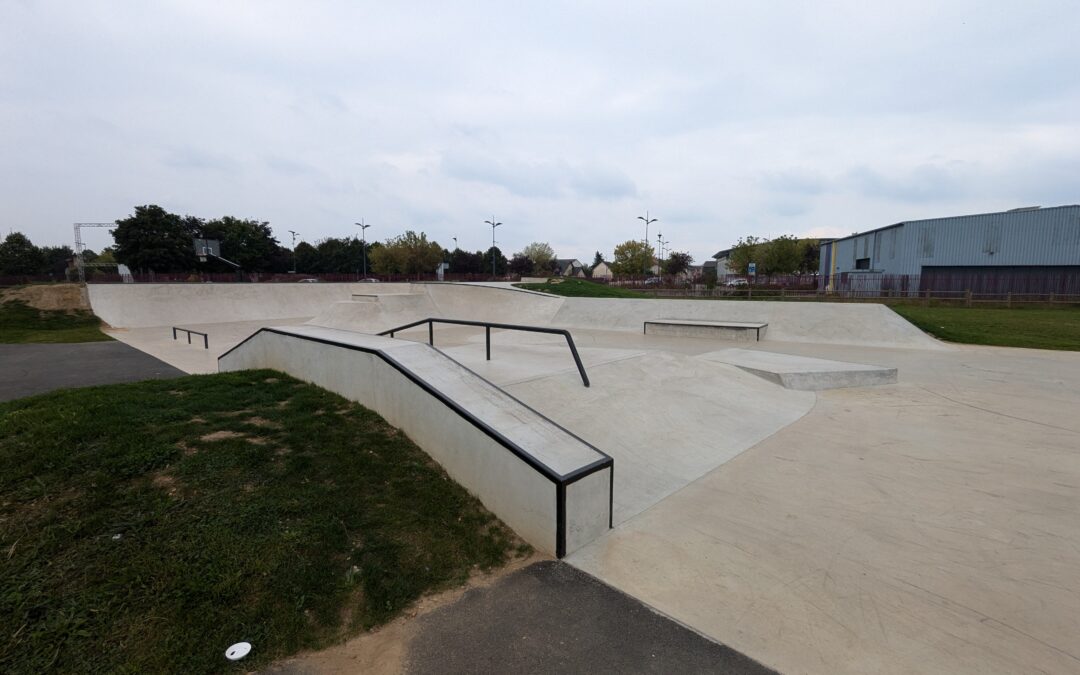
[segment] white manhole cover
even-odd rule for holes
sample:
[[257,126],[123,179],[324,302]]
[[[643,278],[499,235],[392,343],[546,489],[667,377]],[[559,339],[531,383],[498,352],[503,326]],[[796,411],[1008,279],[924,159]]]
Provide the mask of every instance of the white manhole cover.
[[230,660],[235,661],[242,659],[250,652],[252,647],[250,643],[246,642],[240,642],[230,646],[225,653],[226,657]]

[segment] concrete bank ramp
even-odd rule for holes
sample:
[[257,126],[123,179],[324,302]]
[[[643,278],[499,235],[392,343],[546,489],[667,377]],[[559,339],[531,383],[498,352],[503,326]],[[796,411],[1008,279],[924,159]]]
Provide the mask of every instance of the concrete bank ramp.
[[943,345],[927,335],[884,305],[867,303],[848,303],[705,300],[566,298],[553,320],[554,324],[564,327],[642,332],[644,322],[672,318],[688,320],[768,324],[768,330],[761,340],[932,349],[946,349]]
[[88,296],[94,313],[111,326],[119,328],[225,323],[308,317],[312,317],[335,302],[350,300],[352,292],[369,292],[372,284],[326,283],[259,283],[203,284],[197,283],[141,284],[87,284]]
[[374,410],[403,431],[500,518],[538,549],[562,557],[605,533],[611,524],[613,459],[435,349],[423,344],[313,326],[264,328],[219,358],[221,372],[261,368],[275,369],[321,386]]
[[756,350],[726,349],[703,354],[698,358],[730,364],[789,389],[808,391],[816,391],[839,388],[893,384],[897,382],[897,368],[852,363]]

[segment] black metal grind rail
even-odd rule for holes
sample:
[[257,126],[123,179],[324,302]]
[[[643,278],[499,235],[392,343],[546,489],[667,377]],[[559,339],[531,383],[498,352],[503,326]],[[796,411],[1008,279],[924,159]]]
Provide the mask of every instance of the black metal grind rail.
[[193,334],[202,336],[204,339],[204,349],[208,349],[208,334],[180,327],[172,327],[173,340],[177,340],[177,330],[187,333],[187,340],[188,344],[191,344],[191,335]]
[[486,347],[486,359],[491,361],[491,329],[509,330],[560,335],[565,338],[585,387],[589,387],[590,383],[572,337],[568,330],[544,327],[465,320],[437,318],[426,318],[381,332],[377,335],[389,335],[392,339],[397,332],[422,325],[427,324],[428,330],[429,344],[434,346],[434,323],[485,327]]

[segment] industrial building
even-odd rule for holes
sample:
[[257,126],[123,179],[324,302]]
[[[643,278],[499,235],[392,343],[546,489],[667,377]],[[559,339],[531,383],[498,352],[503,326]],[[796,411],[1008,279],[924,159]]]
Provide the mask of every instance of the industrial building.
[[993,294],[1045,294],[1080,295],[1080,204],[1046,208],[1030,207],[1002,212],[902,222],[838,239],[822,245],[820,260],[820,284],[824,290],[834,292],[860,291],[893,294],[914,294],[919,292]]

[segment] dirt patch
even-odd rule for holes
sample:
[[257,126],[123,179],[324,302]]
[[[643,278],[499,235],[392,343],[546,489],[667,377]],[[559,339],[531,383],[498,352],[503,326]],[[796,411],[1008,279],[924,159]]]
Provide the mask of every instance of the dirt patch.
[[200,441],[208,442],[240,438],[246,438],[245,434],[240,433],[228,430],[220,430],[201,436]]
[[91,310],[85,288],[77,284],[63,284],[40,284],[0,291],[0,301],[22,301],[34,308],[41,310],[62,310],[66,311],[81,310]]
[[254,426],[265,428],[280,428],[280,424],[259,416],[254,416],[243,421]]
[[302,673],[316,675],[330,675],[360,673],[379,675],[397,674],[404,671],[409,644],[416,633],[416,618],[458,601],[470,589],[487,587],[506,575],[539,561],[550,559],[540,554],[534,554],[513,561],[501,568],[487,573],[475,572],[466,584],[458,588],[430,595],[420,599],[399,618],[376,630],[365,633],[342,644],[321,651],[305,653],[276,663],[264,672],[268,675],[279,673]]
[[164,471],[154,473],[151,480],[154,486],[163,490],[171,497],[175,497],[179,490],[176,478]]

